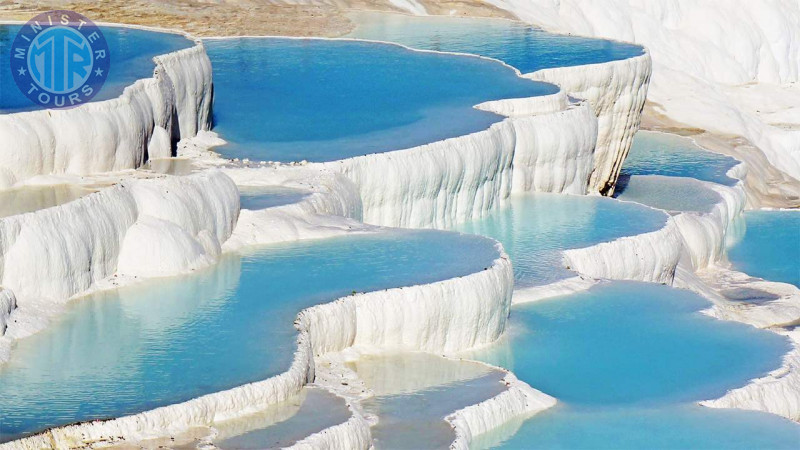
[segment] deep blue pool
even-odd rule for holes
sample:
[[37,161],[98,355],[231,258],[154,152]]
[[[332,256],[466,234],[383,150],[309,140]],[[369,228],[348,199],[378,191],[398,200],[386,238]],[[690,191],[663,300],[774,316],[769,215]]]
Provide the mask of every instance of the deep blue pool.
[[294,318],[302,308],[358,292],[431,282],[472,273],[487,267],[498,255],[493,242],[479,237],[432,231],[394,231],[383,233],[267,247],[247,257],[227,256],[215,267],[190,275],[165,279],[94,295],[74,302],[57,322],[37,335],[19,341],[8,364],[0,368],[0,439],[7,440],[59,424],[130,414],[266,378],[288,369],[295,347]]
[[[101,90],[91,101],[99,101],[118,97],[125,88],[139,79],[151,77],[155,67],[152,57],[190,47],[195,43],[178,34],[158,32],[120,27],[101,26],[101,29],[108,44],[111,55],[110,71],[106,82]],[[17,87],[10,72],[9,57],[10,47],[21,25],[0,25],[0,58],[3,62],[0,67],[0,112],[12,112],[32,110],[37,108]]]
[[557,92],[556,86],[520,79],[512,69],[497,63],[472,57],[459,57],[407,50],[395,45],[329,40],[265,38],[205,40],[213,66],[215,85],[214,128],[229,144],[215,149],[226,157],[281,161],[328,161],[368,154],[408,148],[485,129],[502,118],[497,115],[477,110],[473,106],[488,100],[537,96]]
[[500,446],[508,448],[793,448],[800,438],[800,426],[777,416],[737,411],[716,411],[695,406],[696,401],[720,397],[727,391],[780,366],[782,356],[790,347],[782,336],[740,324],[715,320],[699,313],[709,303],[693,293],[658,285],[627,282],[614,282],[600,285],[579,294],[516,306],[512,312],[510,332],[502,344],[475,354],[478,358],[510,369],[522,380],[560,400],[557,408],[534,417],[524,423],[516,434]]
[[357,26],[348,37],[394,42],[421,49],[475,54],[501,60],[525,73],[547,68],[592,64],[631,58],[642,54],[642,47],[632,44],[596,39],[548,33],[520,22],[505,20],[432,17],[412,17],[407,15],[359,12],[350,14]]
[[707,151],[695,145],[691,139],[672,134],[644,131],[640,131],[635,135],[630,152],[625,161],[622,170],[622,175],[659,175],[694,178],[700,180],[731,186],[738,181],[725,174],[739,163],[733,158]]
[[664,213],[632,203],[624,203],[600,197],[574,196],[538,193],[512,196],[505,205],[488,213],[486,217],[459,225],[457,230],[491,237],[501,242],[513,261],[517,288],[551,283],[575,275],[563,266],[561,252],[566,249],[585,247],[618,238],[657,230],[664,226],[667,217]]
[[728,250],[729,258],[735,268],[748,274],[768,280],[789,283],[800,287],[800,211],[749,211],[744,214],[746,228],[746,232],[741,240]]

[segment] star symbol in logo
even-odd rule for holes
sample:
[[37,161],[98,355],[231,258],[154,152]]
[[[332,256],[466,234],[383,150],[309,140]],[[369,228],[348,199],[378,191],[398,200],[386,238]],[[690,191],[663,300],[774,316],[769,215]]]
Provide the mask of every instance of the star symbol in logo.
[[99,68],[98,68],[94,71],[97,77],[98,76],[102,76],[103,72],[103,70]]
[[21,76],[25,75],[26,74],[26,70],[22,67],[21,66],[18,70],[18,74]]

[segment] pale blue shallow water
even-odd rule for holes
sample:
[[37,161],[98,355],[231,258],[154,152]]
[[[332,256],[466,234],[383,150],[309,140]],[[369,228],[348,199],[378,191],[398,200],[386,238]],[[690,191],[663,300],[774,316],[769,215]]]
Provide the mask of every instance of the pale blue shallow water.
[[500,241],[513,260],[517,287],[548,284],[575,275],[561,264],[561,250],[584,247],[618,238],[657,230],[664,226],[667,216],[662,212],[631,203],[624,203],[601,197],[574,196],[536,193],[511,197],[504,206],[490,212],[485,218],[465,223],[456,227],[460,231],[488,236]]
[[746,230],[742,239],[728,250],[729,259],[735,268],[748,274],[768,280],[789,283],[800,287],[800,211],[749,211],[744,214]]
[[521,79],[509,68],[497,63],[472,57],[459,57],[412,51],[394,45],[329,40],[266,38],[238,38],[205,41],[213,66],[215,83],[214,130],[230,143],[215,149],[226,157],[281,161],[329,161],[367,154],[408,148],[485,129],[503,118],[492,113],[476,110],[473,106],[488,100],[537,96],[558,92],[554,85]]
[[454,429],[445,421],[445,417],[465,407],[479,403],[495,396],[508,389],[503,380],[505,373],[475,362],[452,359],[424,353],[388,353],[362,357],[348,365],[375,395],[361,402],[365,411],[378,417],[378,423],[370,429],[376,449],[398,449],[449,448],[455,437]]
[[621,200],[630,201],[671,212],[695,212],[708,213],[722,200],[721,196],[708,186],[692,178],[672,176],[650,175],[636,175],[632,176],[623,174],[619,178],[615,191],[614,197]]
[[511,315],[512,327],[504,343],[470,356],[508,368],[528,384],[560,399],[559,407],[525,421],[515,435],[492,445],[502,448],[795,448],[800,436],[800,426],[777,416],[739,411],[720,411],[701,408],[693,402],[722,396],[726,391],[780,366],[781,357],[789,348],[788,342],[778,335],[736,323],[715,320],[698,313],[709,304],[693,293],[653,284],[615,282],[597,286],[586,292],[515,307]]
[[443,419],[456,411],[487,400],[508,389],[502,381],[505,374],[501,372],[495,372],[478,377],[459,380],[446,384],[427,387],[409,394],[393,395],[379,395],[363,401],[364,410],[379,417],[379,423],[371,429],[376,449],[422,449],[426,448],[447,449],[456,437],[450,424]]
[[[118,97],[126,86],[133,84],[138,79],[152,77],[155,66],[152,57],[194,46],[193,42],[181,35],[127,28],[100,26],[111,52],[111,63],[110,70],[106,83],[92,101],[100,101]],[[0,87],[0,113],[4,113],[38,109],[35,105],[18,89],[10,72],[9,57],[10,47],[21,25],[0,25]]]
[[501,60],[525,73],[547,68],[592,64],[631,58],[642,54],[642,47],[632,44],[548,33],[519,22],[504,20],[435,17],[414,17],[396,14],[368,13],[352,13],[352,17],[358,26],[347,37],[395,42],[419,49],[476,54]]
[[242,209],[258,210],[290,204],[296,203],[306,198],[310,193],[297,189],[281,187],[249,188],[240,188],[240,205]]
[[[307,437],[323,430],[346,422],[352,415],[344,399],[319,388],[306,387],[299,395],[287,401],[245,418],[232,421],[226,424],[215,424],[215,427],[224,433],[234,435],[226,438],[215,437],[214,447],[226,450],[256,450],[286,448]],[[284,420],[276,422],[286,415],[292,415]],[[276,411],[280,408],[286,412]]]
[[295,348],[294,320],[300,309],[353,293],[436,281],[473,273],[489,266],[497,254],[492,241],[479,237],[432,231],[395,231],[377,234],[267,247],[248,257],[226,257],[219,265],[192,275],[171,278],[95,295],[74,302],[60,320],[41,333],[18,342],[10,362],[0,369],[0,440],[7,440],[51,426],[91,419],[120,416],[182,401],[265,378],[287,370]]
[[660,175],[680,177],[688,177],[730,186],[735,185],[737,181],[725,174],[739,163],[733,158],[707,151],[694,144],[690,139],[672,134],[644,131],[640,131],[635,135],[630,152],[625,161],[622,170],[622,175]]

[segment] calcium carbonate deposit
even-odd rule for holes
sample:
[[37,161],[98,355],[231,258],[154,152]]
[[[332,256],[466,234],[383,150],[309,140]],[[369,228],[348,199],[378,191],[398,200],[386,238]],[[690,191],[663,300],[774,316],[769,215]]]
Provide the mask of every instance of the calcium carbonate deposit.
[[[350,12],[355,27],[346,39],[254,37],[206,38],[125,26],[107,28],[127,55],[106,95],[80,107],[57,110],[28,109],[2,80],[0,131],[0,448],[17,449],[121,446],[211,448],[615,448],[794,448],[800,438],[800,293],[796,212],[744,211],[766,205],[791,206],[800,170],[794,128],[796,103],[758,107],[757,98],[795,97],[797,6],[775,2],[708,5],[701,0],[651,3],[496,0],[488,2],[548,31],[511,21]],[[644,112],[661,129],[680,128],[693,138],[639,131]],[[424,16],[427,2],[392,1],[393,8]],[[732,21],[745,31],[734,37],[722,24]],[[731,156],[705,152],[700,144]]]

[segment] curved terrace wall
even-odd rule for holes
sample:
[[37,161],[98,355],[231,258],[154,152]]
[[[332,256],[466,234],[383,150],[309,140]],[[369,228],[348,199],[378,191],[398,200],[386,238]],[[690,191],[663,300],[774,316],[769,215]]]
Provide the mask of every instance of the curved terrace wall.
[[[761,378],[753,380],[746,386],[731,390],[721,398],[700,402],[704,406],[722,408],[737,408],[770,412],[796,421],[800,420],[800,340],[795,328],[800,316],[800,289],[791,285],[755,279],[745,274],[729,270],[725,255],[725,241],[733,229],[733,223],[743,212],[746,202],[745,185],[741,181],[731,187],[704,182],[707,187],[719,194],[720,199],[708,213],[684,212],[671,217],[666,226],[659,231],[600,244],[584,249],[564,251],[565,264],[583,274],[595,278],[619,279],[658,282],[696,291],[710,300],[713,305],[706,313],[723,320],[732,320],[771,330],[788,338],[794,347],[784,358],[782,367]],[[756,289],[775,295],[775,300],[750,304],[743,302],[732,302],[718,293],[727,287]],[[746,175],[745,165],[740,164],[728,171],[728,176],[743,179]]]
[[652,68],[652,63],[649,53],[646,49],[641,56],[599,64],[544,69],[522,76],[536,80],[551,82],[558,85],[570,95],[584,99],[590,102],[598,119],[597,141],[594,156],[595,161],[589,184],[590,192],[598,192],[604,195],[612,195],[624,161],[630,149],[634,134],[638,131],[647,94]]
[[56,110],[41,110],[4,114],[0,116],[0,188],[6,188],[37,175],[56,174],[81,175],[138,168],[150,159],[173,156],[176,142],[180,139],[192,137],[199,131],[210,129],[212,101],[212,75],[211,64],[201,41],[195,40],[195,46],[154,58],[155,66],[152,78],[141,79],[126,88],[119,97],[109,100],[88,103],[75,108]]
[[[21,273],[3,272],[13,289],[30,297],[47,296],[62,299],[86,290],[121,267],[134,274],[152,276],[146,268],[164,258],[146,259],[153,248],[141,245],[147,240],[158,248],[166,241],[187,243],[166,249],[169,259],[193,254],[189,260],[210,263],[220,252],[258,243],[321,237],[369,228],[356,221],[395,226],[440,227],[482,215],[513,192],[540,191],[582,194],[590,190],[599,163],[620,164],[627,150],[617,145],[598,158],[599,114],[608,115],[608,136],[631,135],[639,125],[637,103],[649,80],[649,56],[634,64],[642,69],[621,82],[615,68],[605,72],[602,64],[573,70],[581,76],[598,69],[604,75],[590,78],[601,86],[596,98],[607,100],[605,109],[561,96],[503,101],[481,106],[511,117],[486,130],[410,149],[321,164],[254,169],[229,168],[225,171],[241,183],[300,184],[316,193],[301,203],[260,211],[244,211],[234,231],[239,206],[235,185],[220,172],[154,181],[131,182],[51,210],[9,218],[8,237],[0,239],[9,255],[31,222],[47,222],[50,216],[68,217],[77,228],[92,227],[80,220],[91,220],[101,228],[89,233],[103,242],[69,236],[60,229],[38,233],[38,245],[79,245],[76,257],[57,260],[46,270],[56,275],[52,286],[37,287]],[[468,276],[426,285],[355,295],[304,310],[297,316],[298,348],[290,370],[270,379],[123,418],[62,427],[0,447],[76,446],[145,439],[244,415],[289,397],[314,378],[314,356],[358,346],[451,353],[494,342],[504,331],[513,291],[513,271],[502,249],[491,268]],[[168,56],[158,65],[154,78],[137,82],[119,98],[63,112],[58,123],[36,112],[9,115],[6,126],[29,126],[48,136],[64,133],[77,122],[99,120],[92,111],[116,111],[110,115],[132,121],[140,127],[128,135],[120,121],[109,127],[93,125],[110,133],[95,137],[116,143],[98,167],[87,168],[80,153],[63,156],[69,164],[24,164],[6,179],[10,183],[47,171],[103,171],[137,167],[149,156],[166,156],[170,137],[188,137],[208,127],[211,94],[210,65],[201,45]],[[507,420],[497,401],[455,415],[461,446],[471,435]],[[61,156],[78,134],[57,135],[64,148],[34,138],[29,145],[41,153]],[[514,415],[526,412],[532,388],[507,391]],[[165,239],[155,234],[161,228],[192,239]],[[105,205],[115,205],[106,220],[96,220]],[[81,214],[66,213],[83,208]],[[29,265],[32,274],[40,268]]]

